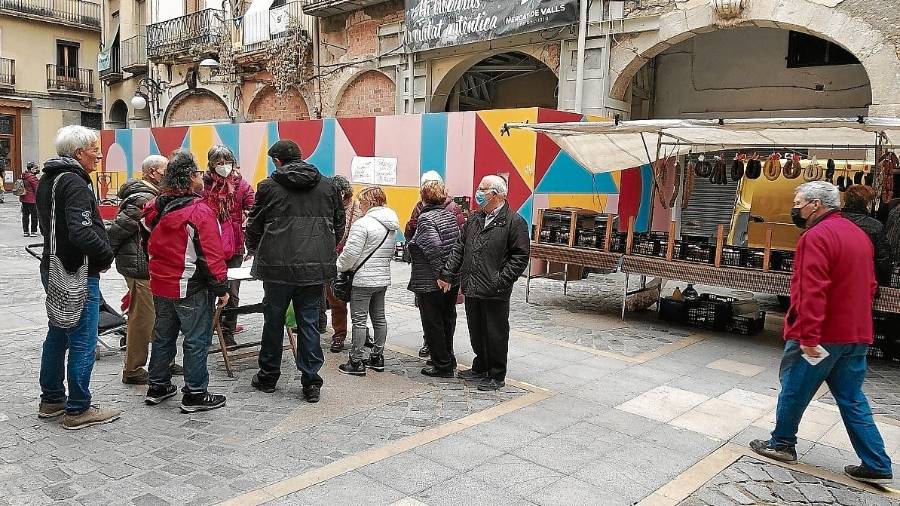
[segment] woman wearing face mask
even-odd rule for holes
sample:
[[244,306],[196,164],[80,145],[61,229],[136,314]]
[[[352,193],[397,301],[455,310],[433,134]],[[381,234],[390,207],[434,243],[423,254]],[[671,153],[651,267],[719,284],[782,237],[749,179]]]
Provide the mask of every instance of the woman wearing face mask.
[[[233,153],[227,146],[215,145],[208,151],[208,170],[204,176],[204,198],[216,214],[222,229],[222,244],[229,268],[241,266],[244,254],[244,237],[243,224],[250,209],[254,202],[254,191],[248,182],[242,178]],[[236,314],[222,317],[221,326],[226,346],[236,346],[234,335],[243,330],[237,323]],[[231,281],[229,292],[230,297],[226,309],[238,307],[240,281]]]

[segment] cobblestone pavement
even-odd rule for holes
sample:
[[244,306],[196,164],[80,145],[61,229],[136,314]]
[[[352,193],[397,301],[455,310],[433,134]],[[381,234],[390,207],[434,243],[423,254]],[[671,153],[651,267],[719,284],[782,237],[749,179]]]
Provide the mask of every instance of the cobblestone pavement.
[[850,488],[845,485],[748,457],[743,457],[714,477],[702,487],[679,504],[683,506],[715,506],[769,504],[776,505],[796,505],[881,506],[893,505],[897,503],[882,496]]
[[[124,409],[122,420],[74,433],[35,418],[40,348],[46,323],[36,262],[22,251],[26,240],[18,232],[18,205],[0,204],[0,312],[4,317],[0,338],[0,486],[0,504],[211,504],[282,481],[296,487],[280,491],[276,504],[334,504],[346,503],[426,505],[487,504],[634,504],[659,489],[728,442],[742,444],[766,434],[773,417],[781,342],[774,327],[755,337],[707,333],[661,323],[652,312],[631,312],[624,323],[619,316],[621,276],[595,276],[569,285],[569,296],[562,296],[562,282],[539,279],[532,284],[531,304],[524,303],[524,283],[517,283],[512,302],[508,377],[549,390],[544,400],[499,414],[496,410],[534,396],[512,385],[495,394],[478,393],[457,380],[433,381],[418,374],[423,361],[408,356],[423,343],[419,315],[406,285],[408,266],[395,263],[387,310],[389,325],[387,373],[358,378],[337,374],[336,366],[346,355],[328,353],[322,403],[305,404],[288,355],[282,367],[286,374],[274,395],[261,394],[248,386],[255,360],[238,360],[235,380],[227,377],[219,357],[210,357],[211,391],[228,395],[228,406],[213,412],[183,416],[173,402],[150,408],[141,403],[144,389],[120,384],[120,353],[101,357],[95,368],[91,388],[98,403]],[[855,461],[834,406],[819,402],[804,417],[798,447],[802,462],[834,471]],[[460,307],[456,341],[457,357],[463,365],[472,361],[464,310]],[[105,299],[115,306],[126,288],[113,269],[100,280]],[[900,455],[900,427],[879,423],[890,454]],[[247,330],[236,338],[242,342],[260,335],[261,317],[253,315],[240,318]],[[244,283],[240,293],[245,304],[261,300],[260,283]],[[330,479],[309,481],[313,470],[346,466]],[[430,430],[454,429],[436,440],[416,439]],[[786,487],[802,491],[805,477],[793,475]],[[898,392],[893,383],[872,381],[886,392]],[[358,461],[366,450],[377,450],[377,460]],[[850,487],[862,505],[870,494]],[[454,422],[465,416],[472,427]]]

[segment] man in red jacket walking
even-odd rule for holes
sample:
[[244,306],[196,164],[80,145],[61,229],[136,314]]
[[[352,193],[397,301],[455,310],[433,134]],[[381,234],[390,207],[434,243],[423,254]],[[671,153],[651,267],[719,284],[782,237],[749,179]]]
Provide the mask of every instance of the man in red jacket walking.
[[785,319],[784,338],[787,342],[780,368],[781,389],[776,412],[776,425],[770,440],[755,440],[750,443],[752,449],[763,456],[790,463],[796,462],[797,431],[805,409],[822,383],[826,382],[837,403],[851,442],[862,464],[845,466],[844,472],[853,479],[874,483],[886,483],[892,481],[892,466],[862,388],[867,366],[867,347],[873,342],[872,305],[877,285],[874,276],[873,246],[864,231],[840,214],[840,193],[833,184],[817,180],[797,187],[791,214],[795,225],[805,229],[797,244],[790,290],[791,304]]

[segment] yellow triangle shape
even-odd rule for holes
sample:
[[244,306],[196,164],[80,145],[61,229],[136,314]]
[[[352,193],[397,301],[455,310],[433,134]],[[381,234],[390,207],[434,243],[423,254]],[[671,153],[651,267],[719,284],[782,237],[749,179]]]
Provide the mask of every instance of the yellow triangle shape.
[[528,130],[517,130],[511,131],[510,135],[501,135],[501,130],[504,124],[522,122],[537,123],[538,108],[526,108],[524,109],[503,109],[479,111],[477,114],[519,173],[521,177],[532,190],[534,189],[534,171],[536,143],[536,133]]

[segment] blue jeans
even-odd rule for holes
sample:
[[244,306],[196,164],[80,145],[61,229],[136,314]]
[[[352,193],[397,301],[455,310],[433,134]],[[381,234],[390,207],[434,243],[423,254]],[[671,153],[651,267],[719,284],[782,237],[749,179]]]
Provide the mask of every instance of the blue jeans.
[[[95,358],[95,350],[98,338],[99,310],[101,297],[98,278],[87,278],[88,296],[79,323],[73,328],[65,329],[48,325],[48,331],[43,346],[39,382],[42,390],[41,399],[43,403],[64,403],[67,414],[76,415],[86,411],[91,405],[91,396],[89,385]],[[41,279],[46,290],[47,272],[41,271]],[[68,399],[64,382],[64,377],[68,384]],[[68,350],[68,362],[65,358]]]
[[259,355],[259,380],[266,385],[274,386],[279,379],[283,350],[285,319],[288,306],[293,302],[298,328],[296,365],[301,374],[301,383],[303,387],[315,385],[320,387],[324,382],[318,373],[324,363],[324,358],[318,328],[320,301],[323,295],[323,285],[300,286],[268,282],[263,282],[264,294],[264,324]]
[[804,359],[798,341],[791,340],[786,343],[780,369],[781,391],[779,395],[776,414],[776,424],[770,443],[774,445],[795,446],[797,441],[796,435],[803,413],[822,383],[826,382],[838,406],[852,445],[864,465],[874,471],[887,474],[892,472],[891,462],[885,450],[882,438],[874,422],[870,408],[862,389],[867,367],[866,357],[868,346],[863,344],[822,344],[831,355],[813,367]]
[[154,387],[164,387],[170,385],[172,376],[170,367],[176,356],[179,331],[184,334],[183,350],[184,356],[184,385],[182,392],[186,394],[202,394],[207,392],[209,377],[207,363],[208,351],[212,338],[213,294],[207,290],[203,290],[182,299],[171,299],[154,296],[155,314],[154,336],[149,365],[149,386]]

